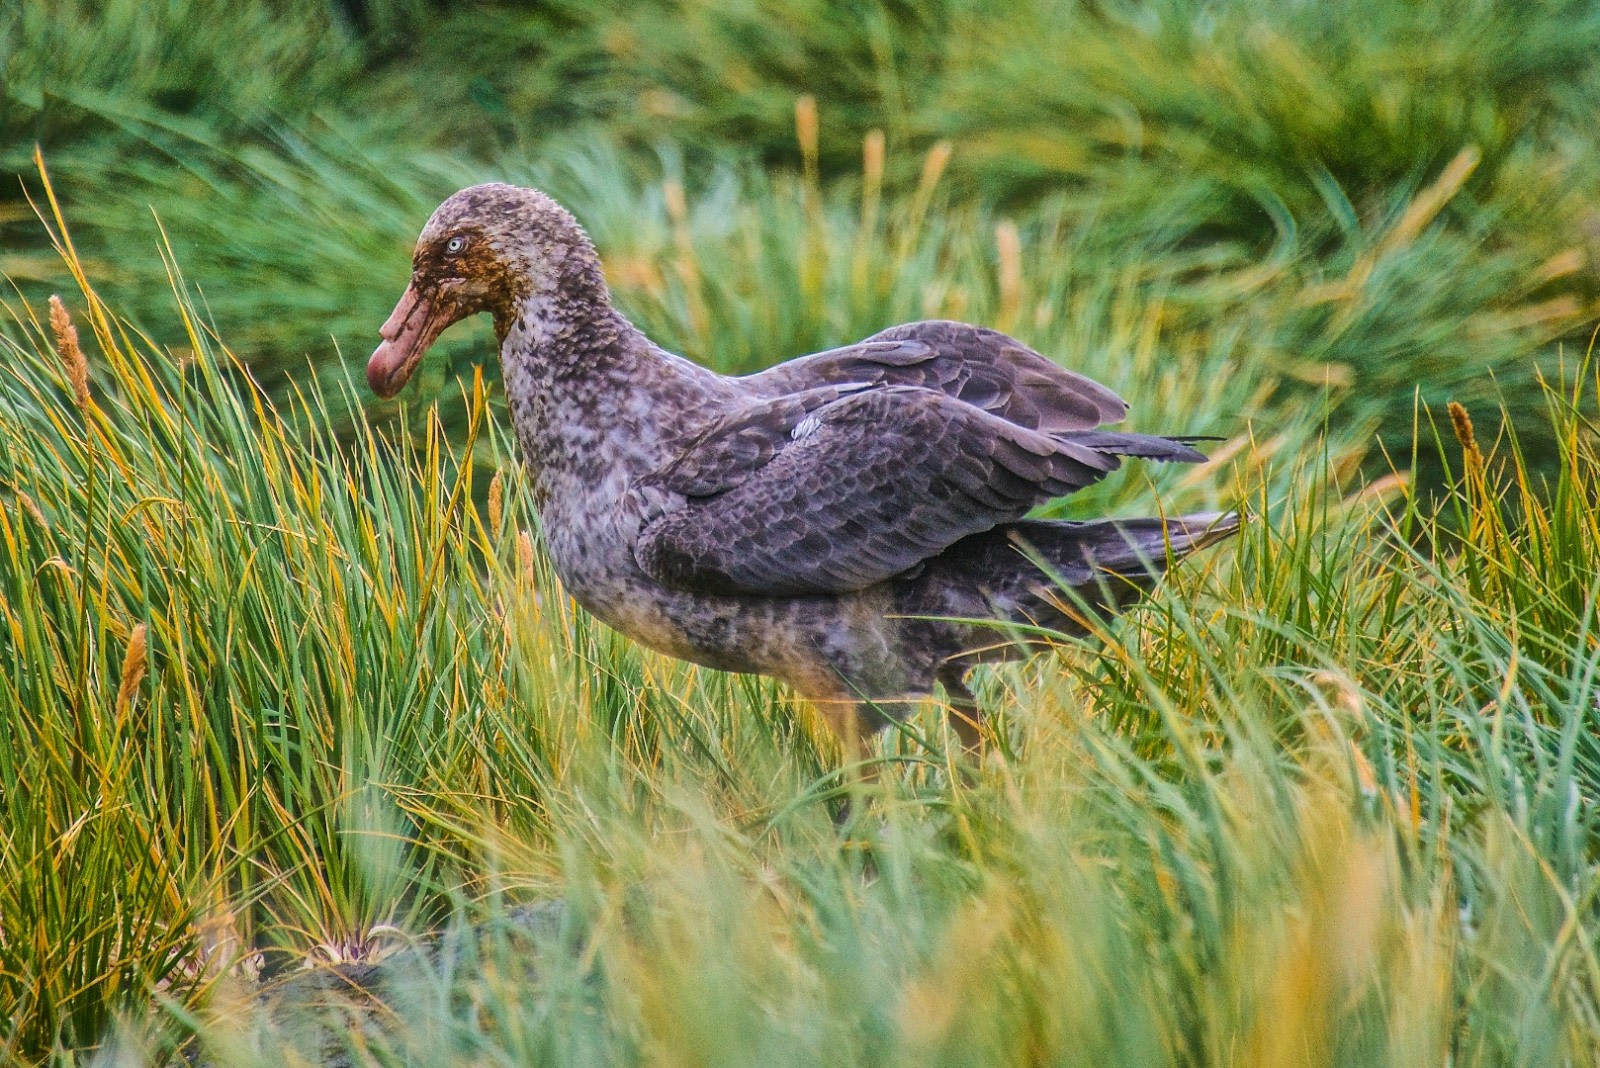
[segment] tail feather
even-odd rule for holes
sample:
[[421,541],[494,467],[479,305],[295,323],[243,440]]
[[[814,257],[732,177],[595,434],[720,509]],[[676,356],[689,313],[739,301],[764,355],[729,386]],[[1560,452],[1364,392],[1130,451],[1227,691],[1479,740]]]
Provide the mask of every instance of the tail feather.
[[1203,436],[1180,436],[1170,437],[1118,432],[1093,431],[1062,435],[1063,438],[1101,453],[1169,462],[1201,463],[1207,459],[1205,454],[1192,447],[1195,443],[1217,439]]
[[[1082,558],[1096,570],[1133,579],[1152,571],[1158,574],[1164,571],[1168,562],[1225,539],[1238,531],[1241,519],[1237,513],[1208,512],[1176,517],[1115,520],[1076,524],[1068,539],[1054,538],[1055,544],[1067,550],[1069,559],[1081,552]],[[1035,532],[1032,528],[1046,523],[1014,523],[1013,540],[1025,540]]]
[[[1170,563],[1235,534],[1241,525],[1238,513],[1211,512],[1176,517],[1078,522],[1031,520],[1018,521],[963,540],[928,563],[924,571],[906,584],[901,609],[909,616],[974,619],[988,617],[1019,625],[1041,627],[1067,634],[1084,634],[1083,606],[1099,616],[1110,616],[1138,599],[1156,583]],[[1003,659],[1017,651],[988,628],[977,628],[964,638],[957,629],[929,627],[927,637],[936,645],[965,641],[967,648],[950,648],[940,657],[960,669],[982,660]],[[1073,591],[1077,601],[1063,593],[1063,585]]]
[[[1034,560],[1034,564],[1065,584],[1076,587],[1095,582],[1107,574],[1136,582],[1153,580],[1165,572],[1168,563],[1231,536],[1240,528],[1238,513],[1209,512],[1182,516],[1076,522],[1025,520],[1003,527],[1007,541]],[[1039,582],[1038,572],[1028,576],[1024,568],[1018,577],[1027,582]]]

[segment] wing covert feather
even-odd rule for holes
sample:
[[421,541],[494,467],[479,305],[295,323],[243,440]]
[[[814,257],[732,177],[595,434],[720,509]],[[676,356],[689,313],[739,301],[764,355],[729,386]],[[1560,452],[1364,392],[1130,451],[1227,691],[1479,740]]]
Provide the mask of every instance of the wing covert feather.
[[788,595],[855,591],[900,574],[969,535],[1024,516],[1034,505],[1093,483],[1118,466],[1120,458],[1012,424],[947,394],[919,387],[893,386],[837,396],[814,405],[768,401],[723,421],[648,482],[687,499],[681,506],[647,522],[635,545],[635,558],[646,573],[668,586],[706,592]]
[[1022,343],[997,331],[949,321],[932,320],[895,326],[856,344],[798,358],[741,379],[757,396],[776,397],[829,383],[860,382],[872,385],[916,386],[944,393],[1025,428],[1057,433],[1088,430],[1123,419],[1128,407],[1114,392],[1086,377],[1070,372]]

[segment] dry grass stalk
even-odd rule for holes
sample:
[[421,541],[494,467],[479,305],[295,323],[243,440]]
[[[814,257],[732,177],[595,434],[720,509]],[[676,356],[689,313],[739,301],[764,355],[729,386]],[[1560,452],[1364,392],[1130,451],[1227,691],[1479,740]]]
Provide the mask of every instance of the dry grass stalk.
[[1414,198],[1395,227],[1390,237],[1391,243],[1404,244],[1413,241],[1422,231],[1460,191],[1481,161],[1482,153],[1476,146],[1468,146],[1459,152],[1441,172],[1438,178]]
[[1341,330],[1353,320],[1362,305],[1358,299],[1381,259],[1411,244],[1461,190],[1481,161],[1481,151],[1475,146],[1468,146],[1459,152],[1443,170],[1437,179],[1414,197],[1398,221],[1375,247],[1359,255],[1344,279],[1331,284],[1315,286],[1305,295],[1308,302],[1328,300],[1345,302],[1335,322]]
[[996,228],[996,241],[998,265],[999,311],[998,328],[1008,332],[1015,329],[1022,305],[1022,276],[1021,247],[1019,231],[1014,221],[1008,219],[1000,222]]
[[820,124],[816,98],[810,95],[802,95],[795,101],[795,117],[797,138],[802,154],[804,171],[808,184],[814,185],[818,181]]
[[692,235],[689,205],[684,187],[677,180],[667,180],[662,187],[664,206],[671,224],[675,253],[673,266],[684,288],[689,314],[697,343],[704,345],[709,336],[711,321],[710,313],[705,303],[701,275]]
[[931,148],[925,158],[918,186],[913,195],[897,252],[897,261],[902,264],[907,260],[916,241],[938,185],[950,161],[953,151],[952,143],[948,141],[939,141]]
[[863,143],[863,165],[860,222],[856,237],[851,270],[852,285],[858,290],[864,290],[868,284],[872,263],[872,241],[878,230],[886,161],[886,145],[883,131],[874,129],[867,134]]
[[862,212],[863,228],[869,230],[875,227],[882,194],[886,163],[886,142],[884,133],[880,128],[867,132],[863,142]]
[[49,315],[56,348],[61,359],[73,392],[75,403],[82,410],[87,409],[90,402],[88,362],[81,348],[76,328],[59,295],[52,295],[49,299]]
[[820,121],[816,99],[804,94],[795,101],[796,134],[802,156],[803,168],[802,200],[807,222],[805,249],[801,277],[802,288],[810,305],[819,316],[826,313],[826,303],[823,294],[824,267],[828,244],[824,216],[819,163]]
[[930,197],[944,174],[953,153],[953,143],[946,139],[935,144],[929,151],[925,159],[922,173],[919,181],[918,194],[925,198]]

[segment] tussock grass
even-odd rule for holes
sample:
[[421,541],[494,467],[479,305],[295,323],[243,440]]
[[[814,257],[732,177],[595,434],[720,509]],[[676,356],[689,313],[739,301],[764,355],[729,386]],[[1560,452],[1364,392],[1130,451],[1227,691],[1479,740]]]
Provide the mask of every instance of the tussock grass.
[[[175,266],[170,307],[187,341],[177,356],[132,330],[97,294],[57,213],[51,233],[80,287],[48,310],[12,298],[0,406],[0,602],[8,635],[0,691],[0,1042],[11,1060],[171,1057],[182,1044],[219,1063],[280,1062],[343,1047],[360,1062],[945,1063],[1587,1063],[1597,1054],[1595,913],[1596,645],[1592,620],[1596,455],[1584,414],[1597,383],[1587,367],[1544,395],[1563,463],[1541,474],[1521,461],[1514,439],[1480,439],[1464,412],[1427,447],[1461,464],[1440,507],[1400,476],[1363,484],[1360,448],[1315,442],[1319,413],[1225,445],[1229,458],[1161,485],[1161,504],[1179,510],[1246,494],[1256,517],[1235,544],[1181,567],[1152,600],[1101,637],[980,680],[995,715],[987,760],[961,758],[931,708],[885,746],[876,780],[856,780],[810,715],[769,684],[702,671],[640,651],[571,607],[538,551],[531,508],[481,377],[461,383],[462,441],[427,410],[379,432],[351,401],[314,384],[275,404],[207,326]],[[327,995],[295,1014],[257,989],[291,989],[303,963],[372,962],[441,930],[442,944],[371,997]],[[1154,359],[1127,372],[1144,409],[1170,417],[1206,398],[1243,405],[1256,388],[1200,349],[1213,371],[1164,380]],[[665,192],[662,230],[636,232],[643,256],[700,257],[690,201]],[[638,283],[642,315],[692,325],[685,269]],[[1151,309],[1110,287],[1128,332],[1092,347],[1138,360]],[[744,233],[826,233],[842,214],[753,219]],[[1155,485],[1129,477],[1098,500],[1126,511],[1155,508]],[[846,287],[854,262],[824,257],[810,284]],[[507,924],[515,904],[559,901],[548,924]],[[1007,307],[1009,269],[968,298]]]

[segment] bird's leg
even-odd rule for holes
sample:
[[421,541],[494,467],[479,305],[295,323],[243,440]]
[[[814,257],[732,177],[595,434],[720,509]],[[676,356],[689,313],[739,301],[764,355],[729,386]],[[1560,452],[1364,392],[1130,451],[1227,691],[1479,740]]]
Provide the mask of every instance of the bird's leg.
[[870,705],[859,701],[841,686],[836,692],[831,689],[825,696],[814,691],[806,695],[809,703],[815,708],[842,743],[843,755],[842,781],[849,787],[847,795],[833,809],[833,822],[840,828],[849,827],[858,811],[855,798],[861,787],[876,781],[878,768],[866,763],[870,741],[877,726]]
[[867,758],[869,744],[879,724],[870,706],[851,696],[839,696],[825,697],[811,696],[811,702],[843,744],[845,765],[858,767]]
[[947,664],[939,669],[936,678],[946,692],[950,723],[965,749],[969,751],[977,751],[982,743],[981,731],[982,713],[975,696],[964,681],[966,669],[954,664]]

